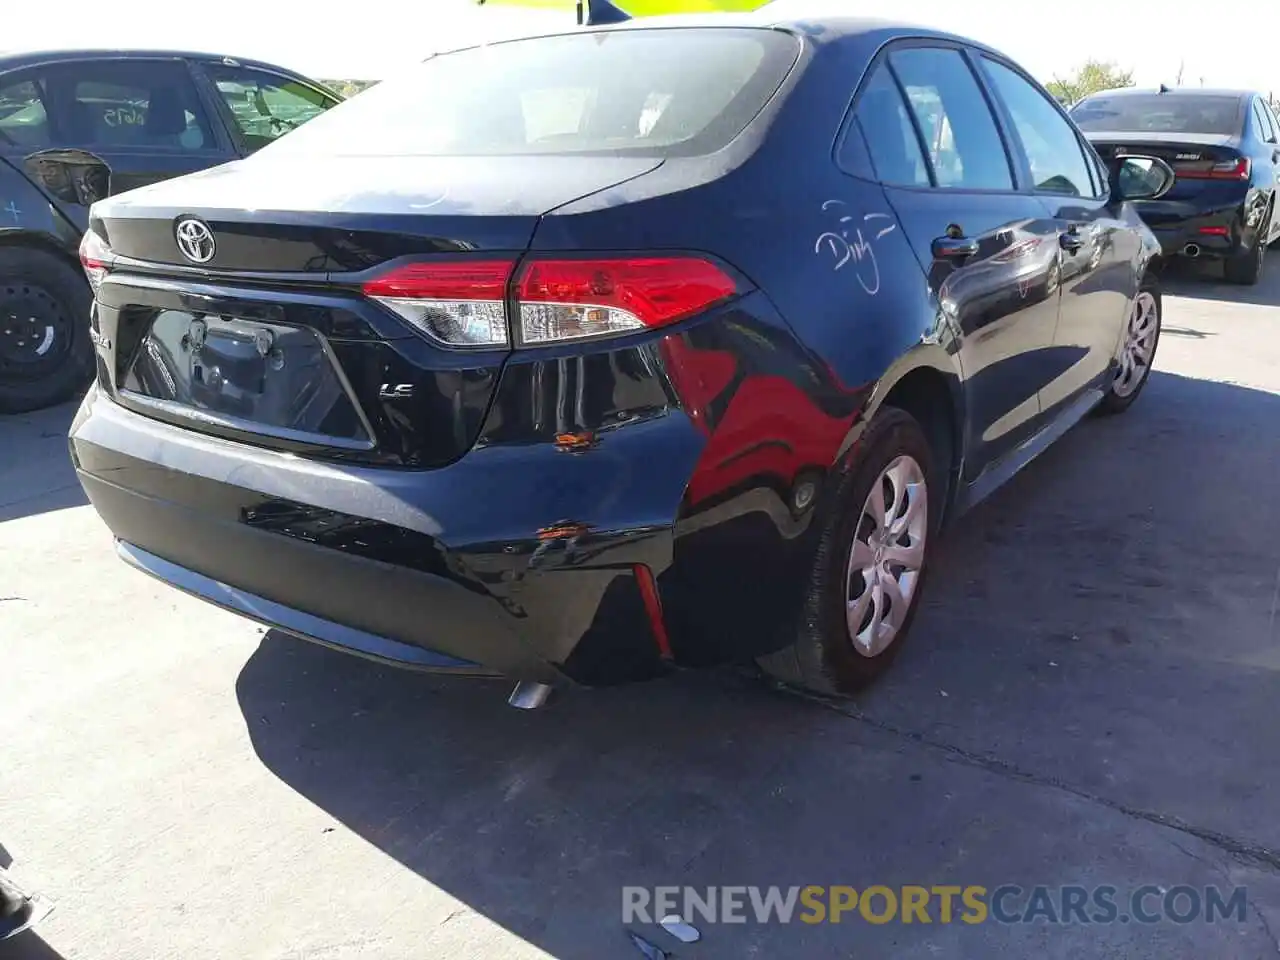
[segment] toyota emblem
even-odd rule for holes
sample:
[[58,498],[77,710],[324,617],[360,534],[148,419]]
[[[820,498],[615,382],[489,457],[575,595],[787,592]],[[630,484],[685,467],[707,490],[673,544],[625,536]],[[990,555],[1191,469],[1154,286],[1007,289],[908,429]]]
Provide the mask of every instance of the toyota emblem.
[[213,232],[204,222],[193,218],[187,218],[178,221],[175,228],[175,239],[181,253],[191,262],[201,264],[209,262],[214,256],[216,248]]

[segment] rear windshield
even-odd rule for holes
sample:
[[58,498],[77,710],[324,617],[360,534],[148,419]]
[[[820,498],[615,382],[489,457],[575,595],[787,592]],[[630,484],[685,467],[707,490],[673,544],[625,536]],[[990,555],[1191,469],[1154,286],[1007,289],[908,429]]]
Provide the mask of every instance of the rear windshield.
[[1072,118],[1083,131],[1168,132],[1228,136],[1240,135],[1243,127],[1240,98],[1228,96],[1199,95],[1181,96],[1166,94],[1134,95],[1090,97],[1078,103],[1071,111]]
[[339,156],[403,155],[468,156],[556,154],[600,154],[658,156],[699,155],[721,149],[744,129],[777,90],[799,55],[799,40],[775,30],[714,28],[653,28],[578,33],[505,42],[439,55],[356,96],[267,147],[261,155],[288,153]]

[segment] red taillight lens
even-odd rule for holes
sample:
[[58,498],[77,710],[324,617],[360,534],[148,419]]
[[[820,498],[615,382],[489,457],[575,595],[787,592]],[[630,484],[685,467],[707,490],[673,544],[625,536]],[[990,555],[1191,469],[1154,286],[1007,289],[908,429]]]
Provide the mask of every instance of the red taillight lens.
[[1174,164],[1176,178],[1185,179],[1232,180],[1249,180],[1251,173],[1251,161],[1244,157],[1224,162],[1202,161],[1183,162]]
[[736,282],[714,264],[699,257],[675,256],[604,259],[533,259],[524,264],[516,284],[522,343],[539,344],[621,333],[664,326],[700,312],[737,294]]
[[514,264],[512,260],[458,260],[407,264],[396,267],[364,284],[362,292],[391,309],[420,331],[446,345],[457,347],[490,347],[507,345],[506,289]]
[[79,249],[79,258],[87,278],[95,294],[111,268],[114,261],[114,255],[107,243],[91,229],[84,234]]

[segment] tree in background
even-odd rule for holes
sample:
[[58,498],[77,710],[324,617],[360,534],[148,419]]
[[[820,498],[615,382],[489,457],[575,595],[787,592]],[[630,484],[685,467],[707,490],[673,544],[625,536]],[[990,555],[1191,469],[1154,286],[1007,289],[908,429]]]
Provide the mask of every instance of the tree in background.
[[1104,90],[1134,86],[1133,70],[1123,71],[1113,62],[1106,62],[1090,59],[1073,74],[1064,79],[1055,76],[1046,86],[1049,92],[1062,102],[1070,106],[1084,97]]
[[377,81],[349,79],[343,80],[333,79],[319,81],[326,86],[346,99],[347,99],[374,85]]

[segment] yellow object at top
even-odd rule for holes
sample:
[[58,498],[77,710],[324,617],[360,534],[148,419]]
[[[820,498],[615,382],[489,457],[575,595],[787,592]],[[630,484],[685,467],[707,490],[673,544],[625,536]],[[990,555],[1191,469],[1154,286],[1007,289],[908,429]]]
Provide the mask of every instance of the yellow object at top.
[[[633,16],[644,16],[666,14],[717,11],[750,11],[762,6],[765,0],[613,0],[616,6]],[[501,5],[561,9],[571,12],[576,8],[576,0],[485,0],[485,5]]]

